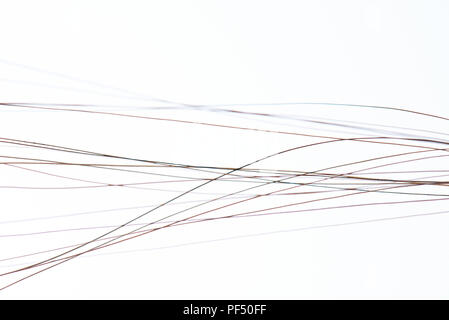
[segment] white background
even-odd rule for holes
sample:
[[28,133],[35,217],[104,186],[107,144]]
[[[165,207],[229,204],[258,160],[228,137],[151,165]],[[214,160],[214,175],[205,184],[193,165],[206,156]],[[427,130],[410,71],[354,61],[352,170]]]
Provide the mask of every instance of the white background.
[[[134,104],[145,104],[152,97],[179,102],[197,104],[296,102],[323,102],[393,106],[448,116],[449,50],[447,39],[449,6],[446,1],[1,1],[0,9],[0,100],[5,101],[117,103],[121,106],[123,101],[113,96],[126,93],[110,88],[120,88],[145,97]],[[435,216],[424,218],[277,234],[150,251],[99,256],[71,261],[0,293],[0,298],[141,298],[145,299],[286,298],[449,298],[447,217]],[[1,136],[26,139],[115,153],[121,133],[112,129],[120,125],[121,131],[136,134],[140,125],[145,135],[137,146],[123,142],[118,150],[123,154],[165,161],[192,161],[198,163],[230,163],[240,165],[297,143],[291,138],[279,142],[276,137],[253,149],[240,150],[224,159],[204,148],[188,149],[179,142],[186,128],[147,124],[74,115],[66,123],[51,113],[9,113],[0,114]],[[106,195],[83,204],[73,202],[70,211],[126,206],[142,204],[144,195],[117,203]],[[235,234],[253,233],[248,227],[227,232],[233,225],[223,224],[222,234],[194,229],[180,232],[199,232],[198,239],[213,239]],[[182,235],[171,231],[151,242],[151,236],[142,247],[154,248],[162,244],[183,243]],[[192,139],[204,139],[204,146],[213,145],[199,128]],[[233,148],[226,135],[210,131],[220,142]],[[84,90],[97,90],[111,95],[89,95]],[[146,143],[160,151],[156,153],[140,148]],[[443,202],[426,210],[445,210]],[[420,125],[406,118],[406,128]],[[54,87],[79,87],[79,92]],[[155,134],[159,129],[166,130],[164,136]],[[71,201],[61,197],[61,206]],[[9,209],[3,205],[2,214],[6,215]],[[117,197],[128,197],[117,190]],[[444,121],[439,130],[447,130]],[[48,72],[70,76],[65,78]],[[42,208],[49,204],[42,200]],[[169,150],[164,145],[176,146]],[[9,244],[5,240],[2,250]]]

